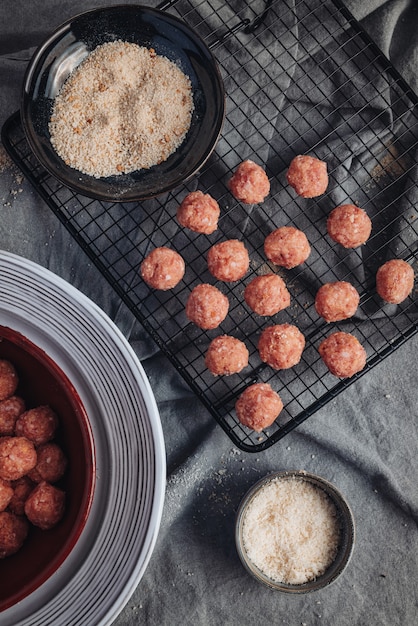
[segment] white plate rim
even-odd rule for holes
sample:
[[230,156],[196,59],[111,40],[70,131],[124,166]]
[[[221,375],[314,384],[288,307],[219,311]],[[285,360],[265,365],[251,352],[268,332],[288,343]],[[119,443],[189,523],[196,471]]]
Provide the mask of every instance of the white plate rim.
[[[104,607],[98,608],[94,623],[89,616],[91,626],[103,626],[111,624],[127,603],[143,576],[155,546],[161,521],[165,492],[166,468],[164,439],[157,405],[146,374],[131,345],[110,318],[90,299],[59,276],[34,262],[9,252],[0,251],[0,323],[11,327],[24,334],[47,352],[56,351],[52,356],[74,384],[74,362],[80,355],[75,351],[62,352],[61,347],[56,345],[61,339],[81,335],[93,346],[104,338],[111,349],[117,367],[123,367],[117,380],[112,379],[116,371],[107,374],[105,368],[101,367],[99,383],[109,386],[109,393],[120,394],[123,399],[132,397],[140,406],[134,408],[146,424],[134,435],[142,437],[147,445],[147,463],[141,468],[144,480],[151,476],[150,493],[145,494],[149,501],[145,520],[141,518],[141,552],[136,554],[134,542],[132,557],[127,557],[125,578],[114,595],[107,593]],[[30,626],[56,623],[64,601],[67,605],[75,591],[76,577],[70,566],[83,556],[74,550],[61,569],[29,597],[0,614],[2,626]],[[99,541],[92,548],[87,547],[88,526],[92,537],[94,523],[99,527],[100,521],[89,520],[79,542],[87,553],[86,559],[93,559],[93,550],[99,551]],[[95,491],[92,510],[96,504],[98,512],[103,508],[106,495],[113,497],[116,487],[101,488]],[[87,382],[87,392],[91,394],[103,417],[107,407],[102,406],[103,398],[97,397],[101,390],[91,388],[98,383],[91,373],[92,380]],[[46,307],[45,319],[37,319],[33,314],[33,304],[27,296],[41,299],[37,307]],[[45,320],[50,315],[58,313],[63,305],[66,313],[61,321],[56,319],[51,321],[53,328],[45,328]],[[71,616],[71,601],[65,617],[67,625],[80,623],[78,615]],[[115,418],[106,416],[114,430],[119,428]],[[128,451],[128,465],[135,466],[132,451]],[[115,447],[114,458],[122,461],[126,460]],[[85,404],[87,399],[82,389],[78,389]],[[100,479],[100,453],[97,470]],[[109,439],[109,433],[105,430],[104,439]],[[137,520],[131,519],[131,525],[136,526]],[[113,446],[113,442],[105,441],[105,445]],[[116,470],[123,475],[123,467]],[[87,376],[85,368],[81,375]],[[64,584],[65,594],[60,588]],[[127,389],[127,383],[134,388]]]

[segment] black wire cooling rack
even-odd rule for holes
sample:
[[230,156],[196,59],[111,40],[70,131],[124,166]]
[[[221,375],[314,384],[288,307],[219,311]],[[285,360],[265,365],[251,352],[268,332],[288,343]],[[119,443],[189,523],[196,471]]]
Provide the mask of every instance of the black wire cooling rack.
[[[1,135],[6,149],[40,194],[233,441],[241,450],[256,452],[271,446],[392,352],[417,331],[417,304],[414,292],[401,306],[384,306],[375,293],[374,273],[384,260],[396,256],[416,265],[418,233],[416,225],[418,193],[416,155],[418,144],[418,99],[338,0],[286,0],[262,2],[187,2],[179,0],[162,3],[159,8],[174,12],[200,33],[218,60],[227,95],[227,113],[223,133],[215,152],[194,180],[163,197],[141,203],[110,203],[95,201],[71,192],[47,173],[32,155],[23,133],[18,112],[6,122]],[[279,270],[291,291],[291,306],[272,318],[261,318],[251,312],[243,300],[243,288],[256,275],[279,269],[268,264],[263,252],[263,239],[276,226],[293,224],[306,232],[313,251],[306,264],[293,270]],[[306,347],[300,363],[290,370],[274,371],[260,361],[256,345],[261,332],[267,325],[285,322],[296,324],[306,335]],[[256,433],[240,425],[234,413],[234,403],[244,388],[256,381],[269,382],[283,399],[285,409],[268,431]],[[369,355],[365,369],[350,379],[340,380],[331,375],[319,357],[317,348],[322,339],[336,328],[355,333]],[[347,251],[330,240],[326,232],[326,215],[338,204],[349,202],[365,208],[373,221],[372,237],[362,248]],[[183,308],[191,290],[199,282],[213,282],[230,298],[230,313],[220,328],[206,333],[187,321]],[[184,281],[170,292],[153,292],[141,280],[138,269],[143,258],[154,246],[167,245],[181,253],[187,265]],[[349,280],[361,292],[360,308],[353,319],[337,324],[324,324],[314,309],[314,295],[321,284],[331,280]],[[206,268],[206,252],[215,242],[229,238],[242,238],[250,252],[251,266],[245,278],[234,284],[217,284]],[[285,182],[285,173],[292,156],[310,152],[327,162],[331,182],[325,195],[313,200],[298,199]],[[179,227],[175,212],[183,196],[197,188],[216,197],[222,210],[218,230],[211,236],[197,235]],[[204,356],[211,338],[225,332],[244,340],[250,352],[250,365],[242,373],[226,377],[214,377],[205,369]],[[264,166],[271,180],[271,194],[263,204],[249,207],[236,202],[226,186],[233,170],[246,157]]]

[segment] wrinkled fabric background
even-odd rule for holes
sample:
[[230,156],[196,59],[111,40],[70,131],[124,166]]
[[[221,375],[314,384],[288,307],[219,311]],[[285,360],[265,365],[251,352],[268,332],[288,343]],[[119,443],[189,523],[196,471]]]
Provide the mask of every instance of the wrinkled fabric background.
[[[139,624],[172,626],[189,624],[195,626],[248,625],[327,626],[414,626],[418,612],[418,549],[417,530],[418,508],[417,464],[418,442],[418,391],[417,336],[412,339],[272,448],[260,454],[247,454],[237,450],[143,330],[60,223],[14,166],[4,160],[0,162],[0,247],[30,259],[61,275],[102,307],[128,337],[148,374],[160,411],[167,453],[167,492],[160,532],[151,561],[131,600],[115,621],[116,626]],[[234,546],[234,517],[240,500],[252,483],[273,470],[298,468],[318,474],[333,482],[346,496],[354,512],[357,534],[353,558],[343,577],[326,590],[302,597],[286,597],[260,586],[245,573]],[[115,2],[32,0],[3,0],[0,4],[0,124],[19,107],[21,82],[25,68],[34,48],[61,22],[82,10]],[[418,7],[415,0],[344,0],[347,6],[417,94],[418,92]]]

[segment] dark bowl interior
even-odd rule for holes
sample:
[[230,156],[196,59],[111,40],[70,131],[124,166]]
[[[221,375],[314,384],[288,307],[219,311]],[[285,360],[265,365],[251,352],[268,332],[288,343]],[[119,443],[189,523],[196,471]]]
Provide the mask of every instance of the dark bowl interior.
[[[22,124],[30,147],[43,166],[65,185],[75,191],[92,198],[111,201],[133,201],[151,198],[173,189],[196,173],[208,159],[216,144],[222,128],[225,112],[225,99],[223,83],[217,65],[211,52],[201,38],[181,20],[163,11],[137,5],[121,5],[84,12],[63,24],[43,43],[34,55],[28,67],[24,81],[21,108]],[[154,49],[159,54],[176,63],[189,78],[192,85],[194,109],[190,128],[181,146],[165,161],[146,170],[139,170],[132,173],[98,179],[80,172],[67,166],[51,146],[48,126],[54,99],[71,72],[96,46],[116,40],[121,40]]]
[[48,404],[58,414],[60,425],[55,440],[62,448],[68,459],[68,465],[65,475],[57,485],[66,492],[66,510],[63,518],[52,530],[44,531],[32,526],[23,547],[15,554],[0,560],[0,611],[6,609],[30,594],[49,578],[64,561],[75,545],[87,520],[92,501],[95,481],[95,464],[94,447],[90,425],[82,402],[72,384],[55,362],[42,350],[19,333],[9,328],[0,327],[0,359],[6,359],[13,363],[19,376],[19,386],[16,393],[25,400],[27,408]]

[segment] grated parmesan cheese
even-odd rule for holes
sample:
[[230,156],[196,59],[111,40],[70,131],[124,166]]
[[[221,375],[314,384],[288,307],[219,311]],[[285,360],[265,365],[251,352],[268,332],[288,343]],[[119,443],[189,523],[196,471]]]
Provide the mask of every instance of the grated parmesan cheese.
[[131,172],[140,169],[147,169],[167,159],[181,144],[190,126],[193,107],[193,100],[190,80],[175,63],[147,48],[123,41],[114,41],[97,46],[71,74],[55,99],[49,126],[52,146],[67,165],[97,178]]
[[314,579],[324,573],[336,556],[340,535],[340,529],[335,506],[328,496],[323,491],[307,481],[291,478],[285,479],[275,478],[266,484],[250,501],[243,518],[242,536],[245,551],[254,565],[273,581],[289,584],[302,584]]

